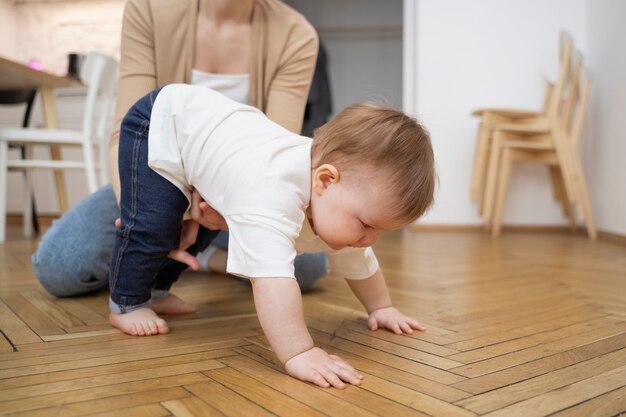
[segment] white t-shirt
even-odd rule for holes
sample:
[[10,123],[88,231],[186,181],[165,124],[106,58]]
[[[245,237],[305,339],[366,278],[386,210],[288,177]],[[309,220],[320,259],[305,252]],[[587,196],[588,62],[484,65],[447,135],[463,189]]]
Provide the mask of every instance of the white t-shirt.
[[210,73],[194,69],[192,69],[191,84],[210,88],[223,94],[231,99],[240,103],[248,104],[249,98],[249,74],[221,74]]
[[246,277],[294,277],[293,261],[297,253],[324,251],[328,253],[331,272],[349,279],[363,279],[372,276],[379,266],[371,248],[350,248],[334,251],[313,233],[305,214],[310,198],[311,164],[311,139],[294,134],[268,119],[260,110],[234,101],[208,88],[174,83],[163,88],[155,100],[150,121],[148,163],[151,168],[178,187],[190,201],[191,189],[196,188],[205,201],[218,211],[225,219],[229,228],[229,240],[227,272]]

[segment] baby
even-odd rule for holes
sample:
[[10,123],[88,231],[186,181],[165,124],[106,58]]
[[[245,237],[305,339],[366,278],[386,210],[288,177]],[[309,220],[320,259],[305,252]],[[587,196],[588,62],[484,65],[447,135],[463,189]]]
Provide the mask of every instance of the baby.
[[[290,375],[323,386],[345,387],[344,382],[359,384],[361,376],[346,362],[315,347],[304,321],[301,296],[294,274],[293,261],[297,253],[326,251],[332,273],[344,277],[369,314],[369,329],[384,327],[398,334],[424,329],[422,325],[393,308],[382,272],[371,247],[383,232],[395,230],[411,223],[425,212],[433,200],[435,178],[434,159],[429,136],[421,125],[401,112],[370,104],[358,104],[348,107],[314,133],[314,139],[298,136],[273,123],[257,109],[237,103],[208,88],[174,84],[151,92],[131,108],[120,125],[119,164],[121,187],[121,221],[111,259],[110,276],[110,323],[127,334],[144,336],[168,333],[169,327],[157,314],[187,313],[196,309],[168,291],[187,265],[168,258],[168,253],[178,247],[183,219],[189,207],[193,189],[224,218],[230,232],[227,272],[251,280],[258,319],[275,353]],[[206,247],[218,232],[201,227],[195,244],[187,250],[193,255]]]

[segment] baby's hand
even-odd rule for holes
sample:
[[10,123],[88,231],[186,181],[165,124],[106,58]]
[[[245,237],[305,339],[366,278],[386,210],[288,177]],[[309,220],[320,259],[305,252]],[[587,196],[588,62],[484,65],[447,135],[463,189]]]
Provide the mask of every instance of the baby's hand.
[[425,326],[414,319],[406,316],[393,307],[389,307],[376,310],[370,313],[368,321],[369,330],[375,331],[380,327],[386,328],[397,334],[407,333],[408,334],[412,334],[414,329],[422,331],[425,331]]
[[363,377],[351,366],[340,358],[334,355],[330,355],[320,348],[314,347],[311,349],[299,354],[288,360],[285,364],[285,368],[289,375],[304,381],[308,381],[325,388],[331,386],[341,389],[345,387],[344,381],[358,386]]

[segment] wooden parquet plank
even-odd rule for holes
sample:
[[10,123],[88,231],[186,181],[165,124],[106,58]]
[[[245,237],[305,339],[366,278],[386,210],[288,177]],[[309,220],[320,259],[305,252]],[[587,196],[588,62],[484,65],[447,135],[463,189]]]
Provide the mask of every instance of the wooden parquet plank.
[[466,378],[456,374],[398,356],[344,339],[336,337],[310,329],[317,344],[325,344],[371,360],[383,363],[390,367],[401,370],[448,385],[460,382],[466,380]]
[[119,372],[61,381],[57,382],[47,383],[44,375],[39,384],[7,389],[0,391],[0,407],[2,407],[1,402],[22,398],[30,398],[52,393],[67,392],[82,388],[90,388],[148,379],[203,371],[225,366],[216,360],[203,360],[198,362],[187,363],[179,365],[162,366],[157,368],[143,369],[139,372],[135,371]]
[[[138,360],[180,354],[206,351],[243,345],[241,338],[258,334],[257,332],[241,332],[235,334],[239,337],[216,342],[212,341],[193,340],[183,344],[175,342],[171,343],[158,343],[164,339],[154,340],[153,345],[143,342],[148,341],[147,337],[142,339],[136,338],[128,340],[129,344],[111,349],[84,349],[84,351],[73,351],[67,352],[67,349],[61,349],[59,354],[52,349],[47,356],[29,356],[25,358],[18,356],[21,352],[17,352],[15,361],[7,360],[0,362],[0,378],[7,378],[21,374],[26,375],[40,373],[47,370],[51,371],[69,369],[74,369],[85,363],[100,364],[115,363],[115,357],[119,363],[129,360]],[[41,367],[40,372],[36,367]]]
[[567,386],[558,390],[548,392],[543,394],[487,414],[484,416],[493,417],[525,417],[544,416],[567,408],[595,397],[625,386],[626,376],[626,366],[624,366],[613,370],[579,382]]
[[531,398],[542,393],[560,388],[569,384],[584,380],[619,367],[626,365],[626,348],[585,361],[580,363],[520,382],[462,400],[456,404],[476,412],[482,414]]
[[563,411],[553,414],[552,417],[593,417],[612,416],[623,415],[626,411],[626,386],[625,386],[569,408]]
[[[277,391],[270,387],[232,368],[228,367],[205,372],[205,374],[217,382],[204,383],[186,387],[191,392],[212,405],[215,401],[220,403],[213,406],[228,415],[267,415],[317,417],[325,415],[318,411]],[[242,402],[248,409],[241,407]],[[239,399],[244,397],[245,401]]]
[[626,333],[592,343],[567,351],[563,352],[527,363],[479,377],[454,384],[453,386],[457,388],[474,394],[478,394],[518,382],[581,362],[596,357],[621,349],[626,345]]
[[162,367],[174,364],[179,365],[191,363],[197,363],[219,358],[236,355],[236,353],[230,349],[221,349],[203,352],[175,355],[169,355],[150,359],[138,360],[119,360],[111,364],[95,366],[92,364],[87,364],[83,367],[40,374],[25,376],[21,376],[0,380],[0,390],[6,390],[19,387],[36,385],[45,380],[46,383],[50,383],[71,380],[75,380],[105,375],[109,375]]
[[[383,365],[379,362],[370,360],[333,347],[322,345],[321,347],[345,360],[357,369],[380,378],[403,386],[412,390],[452,403],[468,397],[470,394],[438,382]],[[255,346],[246,347],[247,350],[254,351]]]
[[[221,361],[228,366],[257,380],[270,386],[276,390],[313,408],[325,414],[332,415],[339,410],[348,410],[350,416],[374,416],[376,415],[360,407],[364,406],[367,407],[367,403],[357,406],[335,396],[337,390],[324,390],[317,388],[310,384],[296,380],[285,374],[277,371],[247,357],[241,356],[222,359]],[[346,389],[358,389],[355,387],[349,387]]]
[[467,364],[477,362],[538,345],[544,343],[570,336],[573,336],[596,328],[615,324],[621,321],[613,319],[602,317],[601,318],[573,324],[565,327],[534,334],[529,336],[519,338],[481,348],[459,353],[448,357],[449,358]]
[[13,352],[15,351],[15,347],[13,346],[9,340],[0,329],[0,353],[4,353]]
[[165,401],[190,397],[190,393],[184,389],[179,387],[165,388],[148,391],[115,396],[94,400],[75,402],[71,402],[73,398],[67,398],[65,402],[56,406],[12,414],[12,417],[74,417],[87,415],[95,413],[109,413],[109,415],[120,415],[122,410],[127,411],[132,407],[144,405],[154,404]]
[[51,335],[65,334],[65,331],[55,322],[49,318],[42,312],[34,307],[31,303],[20,295],[13,295],[11,296],[6,296],[2,299],[10,309],[36,333],[39,337]]
[[[164,408],[159,404],[149,404],[145,405],[142,405],[114,411],[116,415],[120,415],[138,417],[163,417],[171,415],[169,411]],[[86,415],[89,417],[110,417],[111,413],[108,411],[103,412],[91,414]]]
[[[580,304],[563,308],[554,308],[547,312],[541,312],[535,313],[531,311],[527,312],[526,316],[493,324],[486,326],[467,330],[448,337],[461,341],[465,341],[486,336],[491,336],[495,334],[503,334],[505,338],[507,333],[514,332],[519,333],[523,331],[532,334],[549,328],[553,325],[558,326],[562,323],[573,323],[585,321],[597,317],[606,316],[606,313],[600,311],[596,308],[581,301]],[[456,349],[463,350],[467,350],[467,344],[461,343],[457,343],[447,346]]]
[[56,302],[56,299],[52,296],[39,291],[29,291],[27,292],[21,293],[22,297],[29,301],[32,305],[44,315],[49,318],[61,328],[68,328],[78,326],[84,326],[85,322],[80,319],[61,307],[61,304]]
[[162,403],[164,408],[172,413],[168,415],[173,415],[177,417],[221,417],[226,415],[197,397],[191,397],[178,400],[173,400]]
[[479,335],[467,335],[465,340],[448,345],[449,347],[463,351],[471,350],[527,336],[552,330],[557,330],[560,328],[598,318],[606,317],[606,313],[592,309],[583,314],[579,314],[575,311],[570,314],[561,315],[558,317],[547,320],[529,324],[516,328],[504,330],[493,329],[494,333]]
[[385,329],[381,329],[373,332],[368,329],[366,321],[361,321],[345,320],[341,326],[346,329],[392,343],[438,356],[450,359],[450,356],[458,352],[457,350],[449,348],[425,341],[422,338],[428,331],[423,332],[415,330],[413,335],[397,335]]
[[[70,393],[63,391],[50,394],[44,394],[32,397],[27,397],[0,402],[0,410],[7,414],[62,406],[68,403],[88,402],[102,399],[105,400],[116,396],[142,392],[148,393],[157,391],[161,389],[181,386],[187,384],[192,384],[201,382],[205,382],[210,379],[199,372],[195,372],[185,374],[154,378],[96,387],[78,387]],[[71,397],[71,401],[68,401],[68,397]]]
[[72,354],[57,356],[47,363],[36,363],[29,365],[0,370],[0,384],[2,384],[2,380],[10,378],[23,377],[30,375],[47,374],[55,372],[84,368],[146,360],[150,359],[172,357],[189,354],[204,352],[214,358],[221,357],[220,355],[230,354],[234,351],[225,348],[241,346],[248,342],[240,339],[234,339],[209,345],[202,343],[176,347],[142,351],[134,350],[123,352],[118,351],[114,352],[109,352],[109,355],[96,357],[88,356],[82,359],[78,357],[72,360]]
[[341,338],[366,346],[417,362],[421,363],[445,370],[458,367],[462,365],[462,363],[399,345],[351,330],[341,328],[336,331],[335,336]]
[[[365,377],[364,381],[368,378],[372,381],[367,384],[363,382],[357,390],[350,386],[343,391],[331,390],[330,393],[357,405],[362,404],[368,404],[368,410],[378,414],[384,414],[407,416],[415,414],[411,409],[431,415],[469,416],[474,414],[456,406],[452,406],[447,402],[402,385],[395,381],[388,380],[389,378],[379,378],[369,374],[364,368],[357,368]],[[282,367],[275,357],[262,352],[263,348],[251,346],[245,348],[259,355],[272,364],[273,369],[278,369]],[[396,404],[390,403],[388,398],[408,408],[398,408]],[[368,394],[362,390],[379,394],[375,395]],[[381,395],[381,391],[385,391],[386,395]]]
[[34,343],[42,342],[41,338],[18,316],[0,299],[0,328],[5,335],[13,344]]
[[499,356],[493,358],[452,369],[452,372],[471,378],[491,373],[537,359],[569,350],[621,334],[626,333],[626,323],[616,323],[614,325],[592,329],[585,332],[528,348]]

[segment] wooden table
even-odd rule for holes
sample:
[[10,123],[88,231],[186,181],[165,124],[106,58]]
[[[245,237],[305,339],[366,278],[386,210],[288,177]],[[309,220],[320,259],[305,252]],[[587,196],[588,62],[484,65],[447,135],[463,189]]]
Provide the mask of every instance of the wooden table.
[[[76,81],[68,78],[62,77],[43,71],[33,69],[22,63],[0,56],[0,90],[36,90],[40,93],[42,100],[44,120],[46,125],[49,129],[54,129],[58,128],[58,122],[56,104],[54,94],[54,89],[60,87],[70,87],[79,85]],[[63,171],[58,170],[54,172],[60,208],[62,213],[66,212],[69,206],[65,181]],[[61,154],[59,146],[51,146],[51,154],[52,158],[57,160],[61,159]]]

